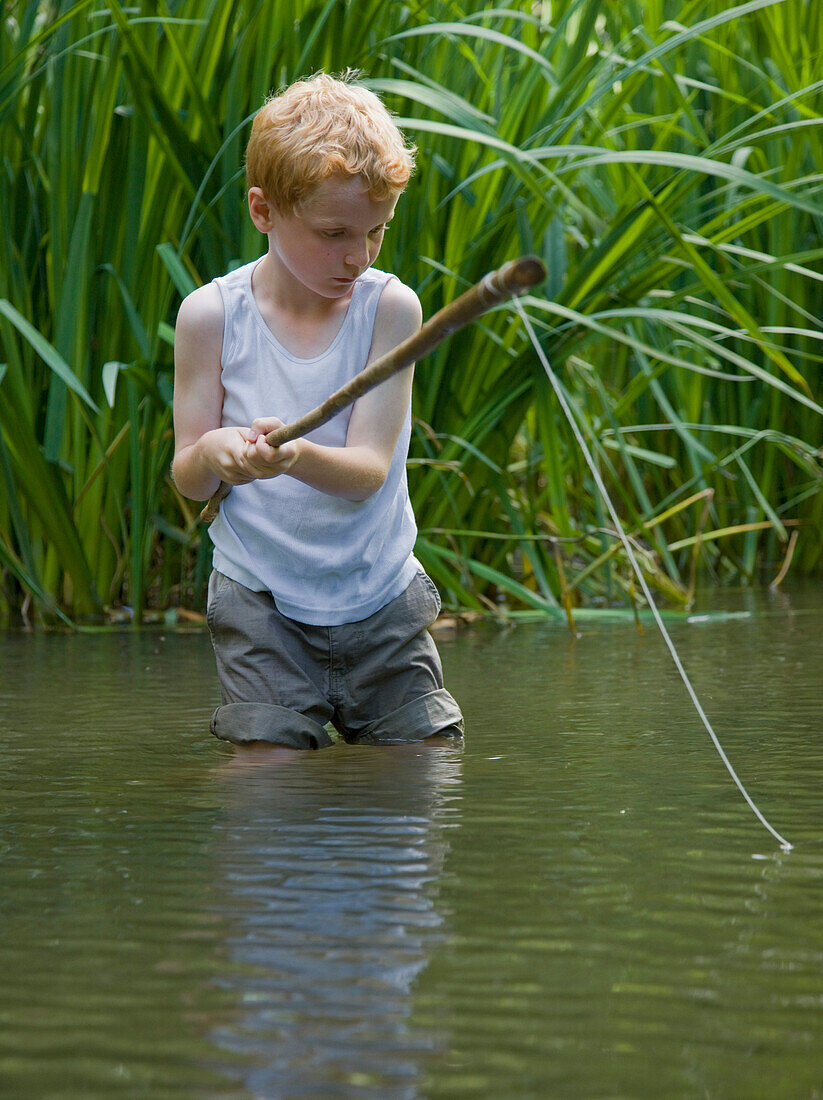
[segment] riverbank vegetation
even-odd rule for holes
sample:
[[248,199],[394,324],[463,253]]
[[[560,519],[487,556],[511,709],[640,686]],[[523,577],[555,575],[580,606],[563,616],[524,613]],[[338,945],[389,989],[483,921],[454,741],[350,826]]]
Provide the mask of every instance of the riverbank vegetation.
[[[193,506],[170,481],[173,323],[182,294],[260,252],[261,242],[246,216],[241,161],[251,115],[269,91],[311,71],[357,68],[393,109],[418,149],[418,167],[379,260],[418,290],[427,315],[509,257],[536,252],[548,264],[547,284],[521,301],[654,589],[678,605],[687,602],[697,575],[738,583],[820,569],[822,531],[823,87],[819,79],[823,29],[814,0],[755,0],[732,7],[714,0],[551,0],[490,8],[474,0],[291,0],[169,0],[132,4],[7,3],[0,38],[0,205],[4,220],[0,264],[0,608],[47,622],[120,614],[202,610],[211,546]],[[560,614],[564,603],[593,607],[635,600],[631,571],[573,431],[512,303],[454,337],[418,367],[409,473],[420,532],[418,553],[451,607],[500,614]]]

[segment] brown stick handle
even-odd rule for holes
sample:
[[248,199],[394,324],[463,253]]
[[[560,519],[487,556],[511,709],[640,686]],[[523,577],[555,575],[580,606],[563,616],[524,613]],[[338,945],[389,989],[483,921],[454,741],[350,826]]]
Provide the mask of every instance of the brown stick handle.
[[[324,424],[339,412],[378,385],[431,352],[448,336],[471,323],[487,311],[543,281],[546,275],[545,267],[537,257],[527,256],[508,262],[495,271],[488,274],[470,289],[432,316],[415,334],[369,365],[320,405],[296,421],[268,433],[265,440],[275,447],[305,435]],[[209,523],[217,516],[220,503],[229,493],[231,486],[223,482],[200,513],[200,518]]]

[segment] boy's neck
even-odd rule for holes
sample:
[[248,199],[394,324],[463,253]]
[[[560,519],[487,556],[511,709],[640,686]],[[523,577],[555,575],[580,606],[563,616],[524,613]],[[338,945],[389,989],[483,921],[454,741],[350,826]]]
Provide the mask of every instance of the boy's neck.
[[351,299],[351,291],[340,298],[327,298],[315,293],[291,277],[278,261],[277,257],[269,253],[253,268],[251,288],[255,303],[263,319],[278,342],[295,357],[309,359],[320,355],[332,344],[344,321]]
[[304,318],[307,322],[320,323],[346,312],[352,291],[338,298],[329,298],[316,293],[293,277],[274,252],[269,250],[254,268],[252,280],[252,288],[256,302],[291,319]]

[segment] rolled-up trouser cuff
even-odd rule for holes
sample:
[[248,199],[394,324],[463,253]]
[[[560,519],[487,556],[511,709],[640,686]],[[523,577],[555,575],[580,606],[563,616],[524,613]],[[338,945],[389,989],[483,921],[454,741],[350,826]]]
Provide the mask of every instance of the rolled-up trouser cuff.
[[305,750],[321,749],[333,745],[333,740],[326,729],[313,720],[298,712],[275,704],[242,702],[224,704],[216,709],[211,719],[211,731],[218,738],[237,744],[245,744],[256,741],[260,741],[291,748]]
[[461,712],[455,700],[446,689],[437,689],[413,700],[359,731],[353,740],[358,744],[385,745],[409,743],[423,740],[428,737],[437,734],[459,738],[463,736],[464,724]]

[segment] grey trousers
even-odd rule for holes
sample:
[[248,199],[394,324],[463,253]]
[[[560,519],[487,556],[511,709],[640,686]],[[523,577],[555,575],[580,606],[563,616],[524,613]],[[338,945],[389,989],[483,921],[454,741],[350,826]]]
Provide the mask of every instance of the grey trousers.
[[459,707],[444,686],[440,658],[428,629],[440,611],[439,593],[421,568],[406,590],[368,619],[331,627],[302,624],[279,613],[269,592],[255,592],[214,570],[210,579],[207,617],[216,658],[222,701],[212,717],[211,731],[221,739],[237,743],[260,741],[296,748],[313,749],[329,746],[337,739],[326,727],[329,722],[347,743],[392,745],[422,740],[434,734],[456,737],[463,736],[463,720]]

